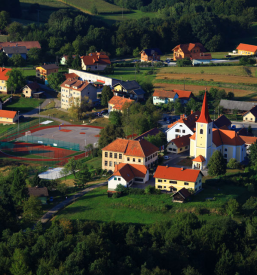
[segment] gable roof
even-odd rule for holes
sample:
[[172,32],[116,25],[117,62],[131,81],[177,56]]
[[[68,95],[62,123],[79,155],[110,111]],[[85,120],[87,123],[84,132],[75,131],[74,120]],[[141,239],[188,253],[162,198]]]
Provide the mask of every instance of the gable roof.
[[230,127],[232,123],[231,122],[225,115],[221,115],[214,121],[214,125],[218,128],[221,128],[225,126],[229,127],[229,125]]
[[37,67],[40,67],[46,70],[54,69],[58,69],[59,67],[55,64],[45,64]]
[[150,135],[150,136],[154,136],[161,132],[162,131],[157,128],[154,128],[140,135],[133,140],[140,140]]
[[133,164],[121,163],[117,165],[116,164],[114,172],[112,176],[120,176],[124,178],[127,182],[135,178],[136,177],[145,177],[146,174],[148,169],[145,165]]
[[94,53],[90,53],[90,54],[86,56],[82,56],[81,58],[83,61],[83,63],[87,66],[99,64],[106,65],[110,65],[111,63],[111,62],[108,56],[104,53],[100,52],[101,53],[98,52]]
[[0,67],[0,80],[8,80],[9,78],[10,77],[5,74],[8,72],[12,70],[9,68],[4,68]]
[[145,91],[143,89],[139,88],[137,89],[135,89],[130,92],[133,93],[137,95],[141,95],[145,94]]
[[198,156],[191,161],[195,162],[204,162],[205,160],[205,158],[201,155]]
[[41,49],[40,43],[37,41],[20,41],[16,42],[1,42],[0,45],[0,49],[1,51],[3,47],[8,47],[25,46],[29,51],[32,48],[36,48]]
[[213,129],[213,142],[217,147],[221,145],[226,145],[239,146],[244,144],[245,143],[242,139],[236,132],[231,130]]
[[180,118],[180,119],[169,125],[168,124],[168,128],[172,128],[175,125],[179,123],[182,123],[186,125],[187,127],[193,131],[195,131],[196,124],[196,120],[199,118],[200,113],[201,112],[197,111],[190,114],[190,115],[186,117],[182,115]]
[[143,139],[141,140],[131,140],[119,138],[117,138],[117,139],[102,149],[104,151],[108,151],[124,153],[124,155],[129,156],[142,157],[146,157],[150,155],[151,155],[159,150],[158,147],[157,147],[148,141]]
[[79,77],[77,74],[73,73],[68,73],[64,74],[66,79],[70,79],[68,78],[74,79],[78,79]]
[[30,196],[41,197],[45,197],[49,196],[48,191],[49,190],[45,187],[29,187],[28,190],[28,192]]
[[134,102],[135,101],[129,98],[126,98],[118,96],[113,96],[109,101],[108,103],[114,105],[114,108],[118,110],[122,110],[122,109],[126,103],[130,103],[129,104]]
[[178,191],[177,192],[173,194],[173,198],[176,194],[179,194],[185,199],[189,197],[191,195],[189,191],[184,187]]
[[205,92],[205,93],[202,106],[201,113],[199,119],[196,121],[199,123],[208,123],[212,122],[212,121],[209,115],[208,107],[207,96],[207,92]]
[[189,146],[190,144],[190,139],[189,139],[191,135],[189,133],[188,135],[182,136],[174,139],[170,141],[170,143],[173,142],[176,146],[177,148],[186,147],[184,146]]
[[137,81],[133,80],[131,81],[121,81],[117,83],[114,85],[112,86],[115,87],[117,86],[120,85],[127,90],[130,90],[141,89],[141,87]]
[[255,143],[257,141],[257,137],[249,136],[244,136],[240,135],[240,137],[245,143],[245,144],[249,145]]
[[32,90],[40,89],[40,87],[38,83],[36,82],[30,82],[32,83],[27,83],[29,84],[25,85],[26,88],[26,86],[30,88]]
[[243,116],[244,116],[250,112],[252,114],[256,117],[257,117],[257,106],[252,107],[249,111],[248,111],[243,114]]
[[27,54],[27,48],[24,46],[17,46],[15,47],[3,47],[3,51],[7,54]]
[[81,91],[85,89],[88,85],[93,85],[89,83],[90,82],[74,79],[69,79],[71,78],[67,79],[59,86],[64,88],[66,89],[70,89],[78,91]]
[[241,111],[248,111],[257,104],[255,103],[257,102],[247,102],[241,101],[227,100],[221,99],[219,105],[223,107],[225,109],[229,109],[233,110],[235,109]]
[[251,52],[255,52],[257,51],[257,47],[256,45],[252,45],[248,44],[240,43],[236,49],[239,50],[241,50]]
[[200,170],[188,169],[174,167],[158,166],[154,175],[154,178],[159,178],[163,179],[176,180],[182,181],[195,182],[197,179],[200,173],[202,174]]
[[17,113],[17,111],[12,111],[4,110],[0,110],[0,117],[7,118],[12,118],[13,119]]
[[186,54],[192,53],[191,52],[195,47],[199,47],[202,52],[205,52],[206,51],[204,47],[201,43],[190,43],[186,44],[180,44],[173,48],[172,51],[175,51],[179,49],[179,48]]
[[152,48],[150,49],[145,49],[141,51],[142,52],[140,53],[145,52],[146,55],[148,56],[152,56],[155,51],[158,55],[162,55],[162,53],[160,49],[158,48]]
[[191,91],[179,90],[174,89],[173,91],[177,93],[179,97],[179,99],[188,99],[192,96],[192,92]]
[[159,90],[155,90],[153,94],[153,96],[156,96],[162,98],[173,98],[175,97],[177,93],[173,91]]
[[253,134],[251,133],[249,133],[248,128],[243,127],[237,131],[237,134],[241,136],[253,136]]

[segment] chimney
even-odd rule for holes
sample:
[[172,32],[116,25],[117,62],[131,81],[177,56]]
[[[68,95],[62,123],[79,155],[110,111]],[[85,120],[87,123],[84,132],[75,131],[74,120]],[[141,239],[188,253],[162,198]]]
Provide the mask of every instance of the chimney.
[[181,171],[185,170],[183,169],[185,168],[181,167]]
[[193,114],[193,110],[191,110],[191,114]]
[[166,165],[166,169],[167,168],[170,166]]

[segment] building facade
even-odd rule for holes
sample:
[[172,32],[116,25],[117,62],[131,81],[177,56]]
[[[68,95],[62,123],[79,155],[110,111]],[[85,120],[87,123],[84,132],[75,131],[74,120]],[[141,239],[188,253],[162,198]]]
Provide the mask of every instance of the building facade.
[[16,111],[10,111],[4,110],[0,110],[0,123],[5,124],[12,124],[16,123],[16,122],[18,119],[18,115]]
[[94,53],[90,53],[86,56],[82,56],[81,59],[81,66],[82,70],[99,71],[103,71],[107,66],[111,65],[111,62],[108,56],[103,52],[96,52]]
[[237,48],[238,54],[241,55],[256,55],[257,53],[257,47],[256,45],[252,45],[240,43]]
[[166,104],[170,102],[173,102],[180,97],[178,95],[177,93],[173,91],[157,90],[153,92],[153,104],[155,105],[159,105]]
[[250,108],[252,109],[248,111],[243,114],[243,121],[252,122],[256,122],[257,120],[257,106],[252,107],[254,108]]
[[145,49],[141,51],[141,62],[147,62],[156,61],[160,61],[160,60],[162,53],[159,48],[155,48],[151,49]]
[[43,79],[45,82],[45,84],[48,84],[48,80],[47,79],[48,75],[50,75],[52,73],[57,73],[59,69],[59,67],[57,65],[53,64],[44,64],[44,65],[36,67],[36,77],[40,79]]
[[126,98],[118,96],[113,96],[108,103],[108,113],[113,112],[111,111],[116,111],[123,112],[123,109],[128,107],[135,102],[135,101],[129,98]]
[[9,79],[9,75],[8,77],[7,72],[11,71],[11,69],[9,69],[1,67],[0,70],[0,92],[4,93],[8,93],[7,84],[7,80]]

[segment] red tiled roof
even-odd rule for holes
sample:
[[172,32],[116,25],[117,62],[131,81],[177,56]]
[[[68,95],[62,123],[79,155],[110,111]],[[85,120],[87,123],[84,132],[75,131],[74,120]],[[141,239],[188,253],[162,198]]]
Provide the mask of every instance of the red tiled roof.
[[111,62],[109,58],[106,54],[98,53],[91,53],[87,56],[83,56],[81,57],[85,65],[93,65],[98,64],[107,65],[111,64]]
[[188,99],[192,96],[192,92],[190,91],[178,90],[174,89],[173,91],[177,93],[179,97],[179,99]]
[[177,121],[176,121],[173,123],[169,125],[168,124],[168,128],[170,128],[177,124],[178,123],[183,123],[189,128],[190,128],[193,132],[196,124],[196,120],[199,118],[200,112],[198,111],[195,112],[186,117],[182,118],[181,118]]
[[200,116],[198,120],[197,121],[197,122],[202,123],[210,123],[212,121],[209,115],[208,108],[207,95],[206,91],[205,93],[203,102]]
[[234,131],[230,130],[214,129],[213,130],[213,142],[217,147],[223,144],[226,145],[230,145],[237,146],[242,145],[245,143],[241,137]]
[[153,96],[157,96],[163,98],[174,98],[176,94],[176,92],[172,91],[160,90],[156,90],[155,92],[154,90]]
[[256,52],[257,50],[257,46],[253,45],[246,44],[240,43],[236,49],[239,50],[241,50],[251,52]]
[[145,177],[146,174],[148,169],[147,168],[145,165],[131,164],[121,163],[117,165],[116,164],[115,169],[113,175],[114,176],[120,176],[124,178],[127,182],[131,180],[136,177]]
[[124,107],[125,103],[130,103],[130,104],[134,102],[135,101],[129,98],[126,98],[118,96],[113,96],[108,103],[114,105],[114,109],[120,110]]
[[73,73],[67,73],[65,74],[64,74],[66,79],[70,78],[73,79],[78,79],[79,77],[77,74]]
[[2,68],[1,66],[0,71],[0,80],[8,80],[9,78],[10,77],[6,75],[7,72],[12,70],[8,68]]
[[182,136],[178,138],[176,138],[170,141],[171,142],[173,142],[176,146],[178,148],[184,147],[190,145],[190,141],[189,139],[191,135],[189,133],[188,135]]
[[174,167],[158,166],[154,175],[154,178],[158,178],[165,179],[182,181],[195,182],[201,172],[200,170],[188,169]]
[[244,144],[248,144],[247,145],[255,143],[257,141],[257,137],[249,136],[241,136],[240,134],[240,138],[246,143]]
[[[89,85],[90,85],[90,83],[86,81],[83,81],[75,79],[68,79],[64,81],[60,86],[66,89],[70,89],[78,91],[82,91],[83,90]],[[69,85],[69,87],[67,86],[65,85]],[[74,88],[75,87],[77,88]]]
[[144,157],[151,155],[159,150],[158,147],[157,147],[148,141],[143,139],[143,140],[138,141],[118,138],[114,141],[102,149],[104,151],[120,152],[127,156]]
[[196,133],[194,133],[190,138],[190,139],[195,140],[196,136]]
[[36,48],[41,49],[40,43],[37,41],[20,41],[16,42],[1,42],[0,45],[0,49],[1,51],[3,47],[10,47],[21,46],[25,46],[27,49],[28,50],[32,48]]
[[13,119],[17,113],[17,111],[10,111],[4,110],[0,110],[0,117],[7,118],[12,118]]
[[205,160],[205,158],[201,155],[200,155],[191,161],[196,162],[204,162]]
[[175,47],[175,49],[174,47],[172,51],[178,50],[180,47],[181,49],[183,52],[183,53],[187,54],[191,53],[191,52],[195,47],[199,47],[201,50],[201,52],[205,52],[206,51],[204,47],[201,43],[190,43],[186,44],[180,44]]

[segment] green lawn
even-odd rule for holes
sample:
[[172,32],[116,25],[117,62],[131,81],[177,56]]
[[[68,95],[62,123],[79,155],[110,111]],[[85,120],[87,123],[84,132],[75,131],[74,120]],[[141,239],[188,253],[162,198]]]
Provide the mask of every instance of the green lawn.
[[[94,220],[100,222],[108,222],[112,221],[121,222],[147,224],[171,219],[175,213],[188,211],[198,213],[197,210],[202,209],[206,209],[211,214],[205,215],[201,215],[201,219],[213,219],[221,217],[215,213],[223,206],[225,202],[231,198],[236,198],[242,203],[252,195],[246,188],[228,185],[223,186],[218,188],[206,186],[204,190],[198,194],[192,197],[191,202],[185,203],[186,204],[173,203],[170,197],[170,194],[152,195],[129,195],[116,199],[107,197],[107,187],[98,188],[87,194],[77,201],[60,212],[57,218],[60,219],[62,218],[74,220]],[[215,201],[207,201],[206,198],[215,198]]]
[[12,100],[12,102],[9,102],[3,107],[7,110],[20,111],[21,113],[25,113],[30,111],[39,106],[44,100],[44,99],[27,98],[16,96],[14,96]]
[[100,157],[96,157],[92,159],[86,162],[86,163],[88,166],[88,167],[92,166],[94,170],[95,169],[103,167],[102,166],[102,158]]
[[0,124],[0,133],[2,133],[10,129],[15,127],[15,125],[6,125]]

